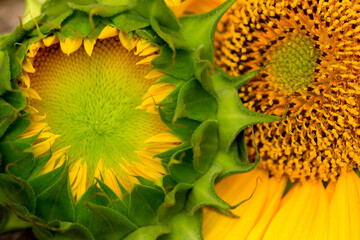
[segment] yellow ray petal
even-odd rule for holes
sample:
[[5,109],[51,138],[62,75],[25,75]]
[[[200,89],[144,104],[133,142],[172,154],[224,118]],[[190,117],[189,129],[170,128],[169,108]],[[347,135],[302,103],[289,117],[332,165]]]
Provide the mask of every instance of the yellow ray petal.
[[55,135],[53,136],[47,140],[44,141],[33,145],[33,150],[35,158],[40,156],[46,152],[49,151],[50,148],[58,137],[60,137],[60,135]]
[[216,185],[215,188],[218,195],[227,202],[233,205],[245,200],[249,199],[233,211],[240,218],[236,218],[225,216],[212,209],[206,208],[204,209],[203,228],[204,239],[209,240],[221,239],[223,240],[244,239],[238,236],[242,235],[241,231],[245,226],[241,219],[244,217],[250,221],[256,215],[255,219],[261,211],[262,207],[253,209],[248,206],[261,204],[262,200],[265,196],[260,189],[266,190],[268,183],[268,172],[260,169],[256,169],[250,173],[246,173],[233,175],[226,178]]
[[153,54],[158,51],[159,51],[159,48],[157,46],[151,45],[147,47],[141,51],[138,55],[141,56],[147,56]]
[[30,84],[31,84],[30,78],[27,72],[24,71],[22,77],[23,82],[27,88],[30,88]]
[[254,240],[261,239],[269,223],[273,217],[276,213],[280,205],[280,202],[286,185],[286,181],[287,181],[285,177],[283,177],[279,179],[273,177],[269,179],[269,190],[267,194],[267,199],[265,203],[265,207],[255,225],[247,237],[248,240]]
[[138,40],[133,37],[131,37],[127,34],[124,32],[120,31],[119,34],[119,38],[121,43],[124,47],[130,51],[135,48],[136,45]]
[[54,44],[59,42],[59,40],[56,35],[51,35],[53,36],[49,36],[43,39],[43,42],[46,47],[48,47]]
[[35,57],[37,53],[40,48],[44,47],[43,42],[39,41],[35,43],[34,43],[29,46],[27,56],[31,58],[34,58]]
[[26,98],[35,99],[41,100],[41,97],[40,96],[35,89],[29,88],[20,88],[21,91]]
[[119,34],[119,30],[116,28],[110,26],[106,26],[101,32],[97,38],[100,39],[105,39],[110,37],[114,37],[118,35]]
[[68,55],[76,51],[81,47],[83,39],[82,37],[72,38],[69,37],[64,40],[65,41],[60,41],[60,44],[62,52]]
[[91,56],[95,45],[96,43],[96,39],[92,41],[93,40],[89,40],[91,39],[87,37],[88,38],[84,38],[84,48],[86,52],[89,55],[87,56]]
[[102,180],[103,178],[102,174],[103,170],[103,161],[104,160],[100,159],[95,170],[95,172],[94,177]]
[[109,169],[105,169],[104,174],[104,183],[109,187],[120,197],[121,197],[121,191],[117,181],[116,178],[115,174],[110,170]]
[[33,63],[31,59],[31,58],[26,57],[24,61],[23,60],[23,64],[22,67],[24,71],[29,73],[33,73],[35,72],[35,68],[33,67]]
[[359,231],[359,225],[360,221],[358,211],[360,211],[360,195],[358,185],[359,187],[359,178],[354,172],[350,172],[339,177],[338,181],[337,181],[333,197],[331,200],[330,207],[329,239],[359,239],[360,234]]
[[179,138],[172,134],[167,132],[165,132],[153,136],[145,140],[144,143],[148,144],[153,143],[181,143],[181,140]]
[[145,58],[135,64],[138,65],[142,64],[145,65],[150,65],[152,60],[156,58],[158,55],[152,55],[145,57]]
[[163,72],[157,69],[153,69],[152,71],[151,69],[145,77],[147,79],[159,78],[163,76],[164,74]]
[[312,229],[312,225],[316,219],[316,216],[319,210],[319,204],[328,204],[325,191],[323,188],[322,183],[314,183],[309,181],[302,184],[298,183],[289,191],[293,192],[288,199],[285,204],[282,205],[272,220],[264,235],[264,239],[308,239],[309,234]]
[[63,156],[66,151],[66,150],[70,148],[70,146],[68,146],[66,147],[55,152],[54,152],[49,160],[42,170],[41,173],[42,174],[44,174],[51,171],[55,169],[55,166],[58,159]]

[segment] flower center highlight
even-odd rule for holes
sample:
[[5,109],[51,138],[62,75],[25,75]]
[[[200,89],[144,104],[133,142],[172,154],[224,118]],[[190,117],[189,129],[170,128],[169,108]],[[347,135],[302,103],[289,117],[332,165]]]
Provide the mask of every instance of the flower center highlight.
[[39,110],[39,114],[46,114],[46,121],[52,133],[60,136],[52,146],[52,152],[70,146],[66,152],[71,164],[80,159],[87,163],[88,170],[92,176],[100,159],[102,159],[104,167],[113,169],[118,175],[122,173],[119,163],[139,161],[135,152],[145,148],[145,140],[157,134],[164,132],[166,128],[157,114],[148,114],[144,109],[136,109],[142,102],[142,98],[154,81],[145,78],[149,66],[136,65],[142,58],[131,53],[115,38],[111,38],[97,41],[90,58],[82,48],[68,56],[61,51],[59,44],[40,49],[34,61],[36,72],[30,75],[31,81],[31,87],[39,93],[41,100],[32,100],[31,106]]
[[280,45],[276,47],[270,55],[271,62],[269,66],[269,71],[279,86],[280,84],[282,88],[291,92],[294,92],[299,89],[303,87],[307,87],[311,82],[312,78],[314,74],[314,70],[316,66],[316,60],[319,56],[318,51],[316,51],[311,40],[300,35],[298,35],[284,42]]

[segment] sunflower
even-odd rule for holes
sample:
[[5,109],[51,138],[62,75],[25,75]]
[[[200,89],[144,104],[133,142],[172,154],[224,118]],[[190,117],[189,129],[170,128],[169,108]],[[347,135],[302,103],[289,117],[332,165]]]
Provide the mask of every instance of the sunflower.
[[70,166],[70,182],[75,199],[79,199],[96,177],[103,180],[117,195],[121,196],[119,182],[126,190],[131,190],[133,183],[139,183],[135,176],[141,176],[150,180],[156,180],[166,173],[158,158],[153,157],[181,143],[180,139],[167,132],[169,129],[161,122],[156,106],[174,89],[174,85],[165,83],[153,84],[164,74],[156,69],[148,71],[151,66],[151,60],[157,57],[160,48],[148,43],[146,39],[132,37],[114,27],[106,26],[95,39],[68,37],[60,41],[56,35],[51,35],[30,45],[25,59],[22,64],[23,72],[20,90],[27,98],[27,110],[31,115],[32,122],[28,128],[20,137],[27,138],[39,135],[33,146],[34,157],[39,157],[51,151],[52,156],[39,174],[45,174],[60,166],[68,159]]
[[[130,1],[126,3],[99,3],[79,4],[73,1],[49,1],[40,6],[40,14],[19,26],[13,33],[0,37],[0,149],[0,205],[15,213],[17,217],[28,222],[39,239],[69,238],[100,239],[129,238],[151,234],[156,238],[170,232],[170,227],[179,219],[172,217],[183,209],[172,211],[173,203],[164,204],[165,197],[178,184],[169,174],[171,156],[181,149],[188,149],[192,133],[199,125],[197,121],[179,122],[174,118],[176,103],[185,100],[179,95],[179,89],[188,81],[197,82],[194,71],[201,76],[202,70],[196,65],[204,60],[198,50],[201,43],[188,41],[192,35],[192,21],[181,24],[163,0],[150,1]],[[159,207],[168,212],[166,222],[160,220]],[[212,31],[216,23],[214,20],[208,31]],[[220,12],[212,17],[218,20]],[[196,135],[202,140],[201,132]],[[200,214],[193,217],[197,221]],[[195,139],[192,144],[198,144]],[[183,175],[178,180],[182,182]]]
[[[233,217],[224,216],[210,208],[205,209],[203,231],[206,239],[358,239],[360,235],[359,225],[360,217],[358,213],[360,206],[360,180],[358,176],[359,160],[359,59],[360,3],[356,1],[244,1],[238,0],[224,16],[218,27],[218,32],[215,37],[215,62],[231,75],[238,76],[250,70],[265,67],[260,75],[243,86],[239,91],[239,95],[245,106],[252,110],[281,117],[280,121],[255,125],[254,130],[254,139],[260,155],[260,164],[257,169],[249,173],[230,176],[215,186],[218,195],[232,204],[244,201],[233,213]],[[256,154],[251,131],[247,130],[246,135],[249,158],[255,160]]]

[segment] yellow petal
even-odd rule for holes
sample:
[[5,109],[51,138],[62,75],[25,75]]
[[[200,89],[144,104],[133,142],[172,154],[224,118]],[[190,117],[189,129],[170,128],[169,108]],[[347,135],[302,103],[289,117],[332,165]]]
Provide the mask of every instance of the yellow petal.
[[26,98],[35,99],[41,100],[41,97],[40,96],[35,89],[29,88],[20,88],[21,91]]
[[23,64],[22,67],[24,71],[29,73],[33,73],[35,72],[35,68],[33,66],[32,60],[30,58],[26,57],[24,61],[23,60]]
[[96,43],[96,39],[92,41],[93,40],[89,40],[91,39],[87,37],[88,38],[84,38],[84,48],[86,52],[89,55],[87,56],[91,56],[95,45]]
[[46,152],[49,151],[50,148],[58,137],[60,137],[60,135],[54,135],[53,137],[49,138],[49,139],[42,142],[38,143],[34,145],[33,146],[33,150],[35,158],[40,156]]
[[144,143],[148,144],[151,143],[181,143],[181,140],[179,138],[172,134],[167,132],[165,132],[153,136],[147,139]]
[[319,205],[322,204],[328,205],[327,197],[325,191],[321,183],[308,182],[298,183],[289,191],[292,193],[285,203],[280,208],[272,220],[264,235],[264,239],[309,239],[308,237],[311,231],[320,231],[317,229],[313,229],[313,225],[326,224],[326,222],[324,223],[314,222],[320,220],[317,217],[319,210]]
[[30,78],[27,72],[24,71],[22,77],[23,82],[27,88],[30,88],[30,81],[31,83]]
[[97,38],[100,39],[105,39],[110,37],[114,37],[118,35],[119,34],[119,30],[116,28],[110,26],[106,26],[101,32]]
[[360,234],[359,231],[359,225],[360,221],[358,212],[360,211],[360,198],[359,187],[360,185],[358,176],[353,172],[351,172],[340,176],[336,184],[335,190],[330,204],[330,208],[329,239],[359,239]]
[[63,156],[66,151],[66,150],[70,148],[70,146],[68,146],[53,153],[51,157],[47,163],[44,167],[41,172],[41,174],[44,174],[51,171],[55,169],[56,163],[59,158]]
[[121,31],[119,33],[119,38],[121,43],[126,49],[130,51],[135,48],[136,45],[138,40],[133,37],[131,37],[127,34]]
[[152,69],[154,70],[149,71],[147,75],[144,77],[147,79],[159,78],[163,76],[164,74],[163,72],[157,69]]
[[109,187],[120,197],[121,197],[121,191],[117,181],[116,178],[115,174],[110,170],[109,169],[105,169],[104,174],[104,183]]
[[48,47],[54,44],[59,42],[59,40],[56,35],[51,35],[53,36],[49,36],[43,39],[43,42],[46,47]]
[[82,37],[73,38],[67,37],[64,41],[60,41],[60,44],[62,52],[68,55],[76,51],[81,47],[83,39]]
[[145,58],[135,64],[138,65],[142,64],[145,65],[150,65],[152,60],[156,58],[158,55],[152,55],[145,57]]
[[34,43],[29,46],[27,55],[28,57],[33,58],[35,57],[39,49],[43,47],[44,46],[42,42],[41,41],[37,41],[39,42]]

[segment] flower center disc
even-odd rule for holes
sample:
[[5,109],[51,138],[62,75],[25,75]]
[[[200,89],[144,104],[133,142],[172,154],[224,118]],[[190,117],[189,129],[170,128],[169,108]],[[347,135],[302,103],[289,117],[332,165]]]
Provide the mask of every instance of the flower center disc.
[[68,56],[61,51],[58,44],[51,47],[41,49],[38,53],[34,62],[36,72],[30,76],[32,80],[31,85],[41,96],[42,100],[32,100],[31,105],[39,110],[39,114],[46,114],[45,120],[48,124],[51,132],[60,136],[52,147],[53,152],[65,147],[71,146],[67,153],[71,162],[83,159],[87,164],[90,171],[94,171],[99,160],[103,160],[104,167],[119,168],[119,162],[126,161],[137,161],[137,157],[134,151],[140,150],[145,147],[144,141],[150,137],[164,131],[165,127],[158,115],[146,113],[146,111],[136,109],[142,102],[142,98],[148,89],[154,81],[145,79],[146,72],[149,66],[135,64],[144,58],[136,56],[123,47],[116,38],[98,40],[90,58],[82,48]]
[[275,48],[271,55],[271,59],[270,72],[272,76],[276,79],[276,83],[282,86],[286,90],[293,92],[304,86],[308,86],[310,84],[316,65],[315,61],[319,56],[317,52],[313,47],[313,43],[310,39],[300,36],[296,36],[291,39]]

